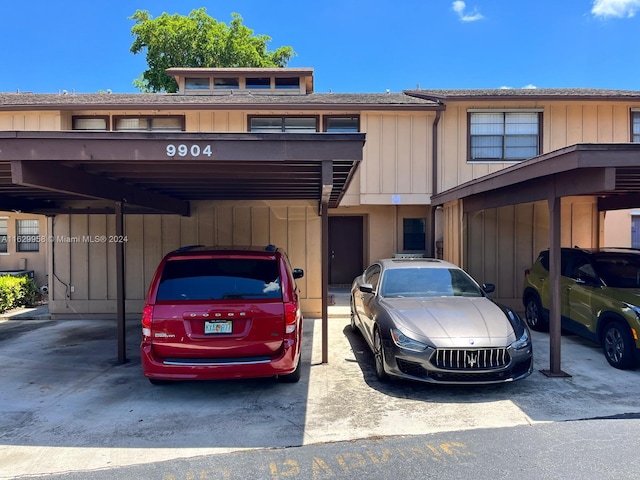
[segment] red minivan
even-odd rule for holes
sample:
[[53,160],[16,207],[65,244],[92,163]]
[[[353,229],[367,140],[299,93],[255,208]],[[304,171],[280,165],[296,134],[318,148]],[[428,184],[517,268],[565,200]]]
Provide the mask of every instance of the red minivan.
[[198,380],[267,377],[273,376],[284,382],[297,382],[300,378],[300,354],[302,334],[302,317],[295,279],[303,277],[303,270],[291,268],[286,252],[272,245],[259,248],[185,247],[169,253],[162,260],[149,287],[142,317],[142,331],[141,354],[143,373],[154,385],[179,380]]

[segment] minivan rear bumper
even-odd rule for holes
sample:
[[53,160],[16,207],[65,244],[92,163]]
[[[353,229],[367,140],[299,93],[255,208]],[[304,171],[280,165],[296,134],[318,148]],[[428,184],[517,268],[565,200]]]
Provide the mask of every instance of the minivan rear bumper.
[[299,361],[300,353],[298,342],[291,340],[287,340],[279,356],[273,357],[233,358],[208,359],[196,358],[158,358],[153,351],[152,344],[143,342],[141,346],[141,357],[143,373],[147,378],[162,380],[213,380],[267,377],[290,374],[295,370]]

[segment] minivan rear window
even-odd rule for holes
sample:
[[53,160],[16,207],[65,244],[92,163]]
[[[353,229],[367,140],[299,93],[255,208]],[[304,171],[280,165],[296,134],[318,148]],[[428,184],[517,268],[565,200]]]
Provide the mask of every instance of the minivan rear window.
[[273,259],[178,259],[166,261],[156,296],[156,301],[223,300],[282,299],[281,283],[277,261]]

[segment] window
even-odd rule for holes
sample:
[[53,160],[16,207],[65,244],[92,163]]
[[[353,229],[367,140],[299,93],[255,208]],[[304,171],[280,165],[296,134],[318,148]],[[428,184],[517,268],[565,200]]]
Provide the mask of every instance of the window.
[[184,131],[184,117],[180,116],[159,116],[157,117],[115,117],[115,131]]
[[185,89],[192,90],[210,90],[210,78],[185,78]]
[[8,253],[8,218],[0,218],[0,253]]
[[636,143],[640,142],[640,112],[632,112],[632,124],[631,141],[635,143]]
[[214,89],[239,89],[239,78],[214,78]]
[[36,219],[26,219],[22,220],[16,220],[16,251],[21,252],[35,252],[39,251],[39,221]]
[[298,77],[275,77],[275,89],[300,89],[300,81]]
[[270,77],[261,77],[259,78],[246,78],[246,89],[270,89]]
[[317,125],[318,121],[317,117],[251,117],[249,120],[249,130],[253,133],[279,133],[283,132],[296,133],[313,133],[317,132]]
[[107,131],[109,127],[108,117],[96,117],[74,116],[72,119],[72,130],[95,131]]
[[403,218],[403,248],[405,251],[412,250],[426,250],[426,218]]
[[203,259],[175,259],[167,262],[164,268],[158,289],[156,300],[161,301],[194,300],[233,300],[282,299],[282,290],[278,264],[275,259]]
[[359,116],[324,116],[324,131],[332,133],[356,133],[360,131],[359,126]]
[[540,153],[540,126],[541,114],[537,112],[474,112],[469,114],[469,122],[470,140],[469,157],[470,161],[479,160],[489,161],[516,160],[522,160],[536,156]]

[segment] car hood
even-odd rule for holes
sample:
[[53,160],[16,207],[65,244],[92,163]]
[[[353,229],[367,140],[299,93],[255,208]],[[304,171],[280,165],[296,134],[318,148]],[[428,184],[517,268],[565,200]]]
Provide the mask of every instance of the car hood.
[[431,297],[427,298],[385,298],[383,302],[396,324],[403,332],[415,339],[440,348],[483,347],[504,347],[517,340],[514,330],[508,318],[499,306],[486,297]]

